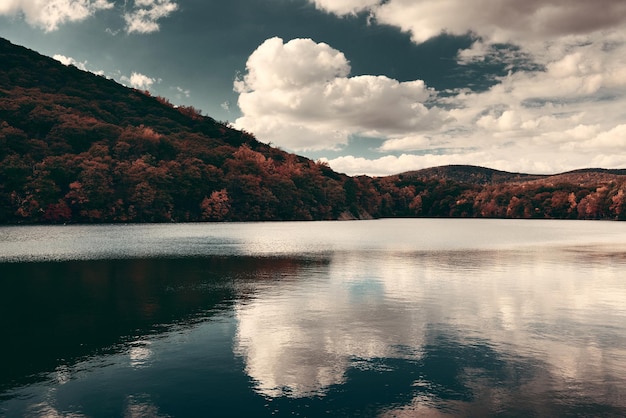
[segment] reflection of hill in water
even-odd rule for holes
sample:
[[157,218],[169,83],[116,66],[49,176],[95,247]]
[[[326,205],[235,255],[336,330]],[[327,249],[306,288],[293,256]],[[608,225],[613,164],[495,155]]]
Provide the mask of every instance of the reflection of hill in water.
[[106,260],[0,264],[2,279],[0,283],[0,328],[3,332],[0,392],[11,387],[36,381],[44,374],[62,365],[70,365],[88,356],[115,351],[119,345],[145,335],[160,333],[174,325],[190,325],[229,308],[235,296],[242,298],[253,297],[254,288],[246,285],[252,278],[273,277],[282,272],[297,270],[304,261],[298,259],[237,257],[211,257],[207,258]]

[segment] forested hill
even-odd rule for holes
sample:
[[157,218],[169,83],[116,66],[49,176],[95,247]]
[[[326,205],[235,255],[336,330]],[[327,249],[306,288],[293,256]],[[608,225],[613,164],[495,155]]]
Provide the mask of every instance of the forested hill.
[[238,131],[189,107],[174,107],[165,99],[119,85],[113,81],[58,62],[0,38],[0,223],[133,222],[289,220],[310,220],[382,217],[507,217],[589,219],[626,219],[626,171],[591,169],[551,176],[510,173],[472,166],[446,166],[378,178],[364,176],[352,177],[337,173],[324,164],[271,147],[256,140],[252,134]]
[[548,176],[526,174],[522,173],[513,173],[481,167],[468,165],[450,165],[446,166],[435,167],[404,173],[404,176],[425,179],[435,179],[454,182],[481,185],[485,185],[507,183],[516,183],[543,178]]
[[261,144],[250,134],[231,129],[228,125],[202,115],[193,107],[174,107],[165,99],[119,85],[113,81],[58,62],[0,39],[0,222],[140,222],[218,220],[307,219],[335,219],[348,209],[344,188],[348,176],[336,174],[325,165]]
[[547,184],[570,183],[591,185],[620,180],[621,176],[626,175],[626,169],[611,169],[593,168],[581,169],[553,175],[543,175],[519,173],[515,173],[469,165],[449,165],[429,168],[403,173],[402,176],[420,179],[435,179],[460,183],[480,185],[491,185],[511,183],[525,183],[529,182]]

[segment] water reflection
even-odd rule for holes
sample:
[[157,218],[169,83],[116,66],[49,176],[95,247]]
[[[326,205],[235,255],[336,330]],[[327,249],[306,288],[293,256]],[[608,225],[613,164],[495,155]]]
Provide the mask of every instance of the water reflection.
[[[622,278],[626,260],[626,243],[618,227],[584,222],[587,245],[582,246],[577,223],[513,224],[512,230],[501,229],[509,223],[421,221],[333,224],[303,224],[271,224],[165,227],[161,242],[157,226],[132,226],[139,245],[131,256],[151,251],[155,258],[110,258],[134,246],[132,240],[115,249],[115,234],[85,227],[72,228],[82,242],[98,242],[99,256],[89,259],[95,248],[81,249],[76,261],[63,255],[58,262],[43,262],[71,250],[71,238],[63,237],[60,251],[47,249],[61,234],[54,228],[50,240],[39,242],[43,229],[28,229],[27,240],[37,241],[35,256],[16,262],[0,262],[0,327],[3,339],[0,373],[0,415],[9,417],[210,416],[436,416],[626,416],[626,284]],[[0,227],[0,249],[8,249],[8,260],[20,259],[17,228],[4,235]],[[418,225],[428,239],[406,233]],[[190,257],[180,256],[191,248]]]
[[153,356],[153,352],[150,347],[152,341],[146,340],[131,343],[129,353],[130,362],[130,366],[134,368],[144,368],[149,366]]
[[126,409],[124,412],[124,418],[143,418],[147,417],[156,418],[164,418],[169,417],[169,415],[163,414],[159,411],[158,407],[153,404],[149,395],[141,394],[143,395],[134,395],[128,396]]
[[285,272],[294,271],[302,261],[297,259],[272,259],[211,257],[199,259],[144,259],[50,262],[44,263],[10,263],[0,265],[3,277],[0,281],[0,326],[3,332],[2,369],[0,376],[0,391],[19,383],[26,383],[39,380],[44,372],[67,370],[67,366],[90,355],[112,353],[122,349],[128,351],[131,365],[139,367],[150,363],[150,342],[141,337],[167,332],[173,325],[182,323],[191,326],[229,308],[236,294],[243,300],[253,289],[245,284],[252,277],[275,277]]
[[[400,369],[413,370],[414,377],[400,393],[413,393],[413,397],[393,412],[420,411],[426,413],[428,404],[446,405],[453,414],[483,415],[488,411],[528,411],[535,415],[568,413],[568,408],[585,408],[600,413],[618,413],[626,410],[624,379],[626,375],[625,289],[621,276],[622,262],[595,268],[589,258],[579,259],[574,251],[494,251],[372,254],[364,253],[335,253],[327,267],[299,271],[299,286],[275,286],[269,291],[260,291],[254,300],[234,305],[239,324],[235,350],[244,358],[247,372],[254,380],[257,391],[265,396],[301,398],[330,395],[339,385],[350,384],[352,373],[378,373],[396,381]],[[551,398],[561,400],[563,405],[546,406]]]

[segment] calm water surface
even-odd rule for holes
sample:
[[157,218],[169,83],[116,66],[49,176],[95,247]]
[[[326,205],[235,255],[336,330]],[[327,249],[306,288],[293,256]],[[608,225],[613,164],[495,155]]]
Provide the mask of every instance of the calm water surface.
[[397,417],[500,416],[626,416],[626,223],[577,221],[449,220],[414,219],[343,222],[17,227],[0,227],[0,417],[52,417],[367,416]]

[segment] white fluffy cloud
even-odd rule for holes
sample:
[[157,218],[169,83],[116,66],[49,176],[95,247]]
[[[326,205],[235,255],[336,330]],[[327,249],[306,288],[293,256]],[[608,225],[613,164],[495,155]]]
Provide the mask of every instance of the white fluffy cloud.
[[340,15],[353,14],[366,10],[378,5],[381,2],[378,0],[309,0],[314,3],[317,8],[323,10]]
[[72,65],[82,70],[87,71],[86,67],[87,61],[81,62],[76,61],[74,58],[65,56],[60,54],[56,54],[52,57],[56,60],[67,66]]
[[339,77],[345,77],[349,74],[350,66],[344,54],[323,43],[316,43],[309,39],[296,39],[284,44],[282,39],[277,37],[266,40],[249,58],[246,65],[248,72],[242,80],[238,80],[235,86],[237,91],[244,92],[255,90],[272,91],[272,90],[298,88],[306,85],[330,82]]
[[[98,11],[111,9],[115,6],[113,1],[103,0],[1,0],[0,5],[0,14],[9,16],[22,15],[28,24],[42,28],[47,32],[57,30],[60,25],[70,22],[81,21],[92,16]],[[135,0],[129,10],[125,10],[123,16],[126,26],[126,32],[131,33],[135,32],[141,34],[154,32],[160,30],[159,21],[169,16],[179,8],[174,0]],[[118,33],[109,28],[107,31],[112,34]],[[124,2],[127,7],[129,2]]]
[[587,167],[622,168],[626,166],[626,129],[624,123],[624,110],[626,106],[626,43],[614,43],[612,50],[604,50],[593,44],[573,48],[545,65],[545,71],[512,73],[502,79],[489,90],[479,93],[468,91],[440,99],[450,107],[449,115],[455,120],[435,134],[387,138],[379,148],[380,152],[392,152],[395,154],[372,159],[348,156],[327,160],[333,169],[350,174],[384,175],[445,164],[472,164],[510,171],[541,173],[552,173]]
[[84,71],[88,71],[92,73],[97,75],[104,76],[105,74],[104,70],[99,70],[89,69],[87,65],[89,64],[87,60],[81,62],[71,57],[68,57],[60,54],[56,54],[52,56],[56,60],[67,66],[72,65]]
[[247,61],[247,74],[235,82],[235,90],[240,94],[238,104],[244,115],[235,122],[237,127],[252,131],[260,138],[294,150],[319,149],[333,149],[346,143],[350,135],[357,134],[372,136],[404,134],[408,132],[436,129],[446,121],[445,114],[436,108],[427,108],[424,103],[434,94],[422,81],[400,82],[384,76],[366,76],[349,77],[350,65],[344,54],[323,43],[317,43],[310,39],[295,39],[285,43],[279,37],[267,40],[257,48]]
[[0,3],[0,15],[23,15],[24,19],[31,25],[39,27],[48,32],[56,30],[62,24],[69,22],[74,22],[83,20],[91,16],[100,10],[113,9],[114,3],[106,0],[2,0]]
[[[384,138],[378,152],[393,154],[370,159],[350,155],[327,160],[334,169],[345,173],[381,175],[445,164],[475,164],[506,170],[548,173],[592,166],[615,168],[626,166],[626,152],[619,137],[626,107],[626,36],[615,32],[587,36],[583,45],[578,38],[549,43],[541,56],[535,56],[540,62],[542,70],[512,72],[485,92],[459,91],[446,96],[427,88],[423,81],[401,82],[382,76],[349,76],[350,66],[344,54],[325,44],[319,44],[309,39],[297,39],[285,43],[279,38],[268,39],[249,57],[246,75],[235,83],[243,116],[236,121],[237,126],[253,132],[261,139],[295,151],[339,149],[354,135]],[[476,43],[465,56],[470,61],[490,46]]]
[[126,31],[129,33],[137,32],[143,34],[159,31],[160,27],[158,21],[169,16],[178,9],[178,4],[171,0],[134,0],[134,7],[132,11],[124,13],[124,17],[126,24]]
[[[378,151],[393,154],[371,159],[350,155],[328,160],[333,168],[351,174],[390,174],[405,170],[452,163],[484,165],[499,169],[547,173],[591,166],[614,168],[626,166],[626,150],[624,144],[624,110],[626,102],[626,2],[619,0],[602,0],[594,3],[584,0],[533,0],[522,2],[515,0],[389,0],[385,1],[351,0],[342,1],[308,0],[319,9],[342,16],[362,12],[369,13],[372,22],[394,26],[410,34],[413,42],[420,43],[444,33],[458,35],[470,34],[476,39],[471,47],[458,53],[459,65],[496,60],[508,64],[525,59],[534,63],[534,69],[521,70],[510,64],[511,74],[498,80],[492,88],[485,92],[459,91],[444,95],[430,91],[429,103],[438,103],[447,112],[439,111],[439,119],[447,122],[439,125],[419,125],[421,129],[389,130],[370,127],[361,131],[349,129],[347,134],[375,132],[384,140]],[[398,111],[393,107],[380,107],[381,113]],[[515,45],[511,48],[497,48],[502,43]],[[300,119],[303,129],[313,127]]]
[[[589,138],[577,145],[582,149],[595,150],[599,149],[608,151],[612,150],[618,153],[622,150],[626,148],[626,124],[621,124],[608,131],[598,133],[598,134]],[[586,129],[583,125],[573,132],[576,133],[581,129]],[[595,127],[589,128],[593,131]]]
[[130,77],[123,76],[120,78],[122,82],[134,88],[141,90],[149,90],[154,83],[158,81],[154,78],[152,78],[143,74],[135,72],[132,72]]

